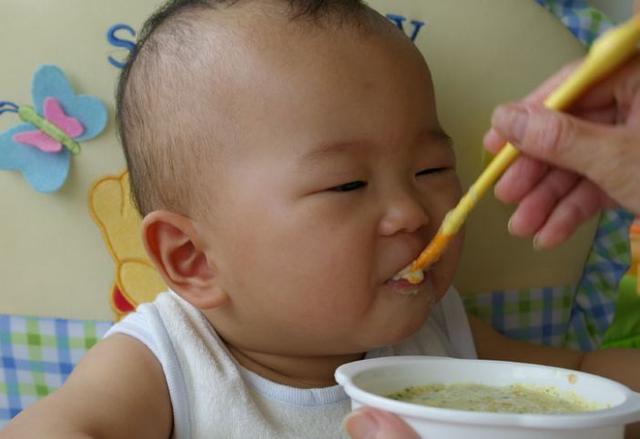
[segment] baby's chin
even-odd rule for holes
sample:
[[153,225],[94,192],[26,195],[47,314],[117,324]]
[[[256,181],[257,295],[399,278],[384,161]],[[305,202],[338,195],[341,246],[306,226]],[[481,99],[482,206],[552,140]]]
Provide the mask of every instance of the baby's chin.
[[439,301],[439,297],[435,295],[433,291],[427,292],[423,291],[416,297],[412,298],[412,305],[411,314],[399,315],[389,323],[380,326],[376,328],[376,333],[371,335],[369,339],[369,348],[375,348],[393,345],[400,343],[418,332],[426,322],[430,315],[433,309]]

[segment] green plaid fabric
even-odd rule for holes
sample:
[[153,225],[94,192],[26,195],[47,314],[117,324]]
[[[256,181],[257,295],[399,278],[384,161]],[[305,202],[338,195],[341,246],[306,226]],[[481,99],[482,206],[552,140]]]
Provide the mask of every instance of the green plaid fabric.
[[0,315],[0,355],[2,363],[0,369],[0,426],[18,413],[26,406],[51,392],[61,386],[80,359],[106,332],[112,323],[89,321]]
[[621,281],[619,290],[620,294],[617,303],[613,321],[604,335],[602,343],[602,348],[609,348],[613,347],[622,348],[635,348],[640,349],[640,298],[636,291],[638,278],[626,274]]
[[619,282],[630,264],[628,228],[633,218],[632,214],[622,211],[612,210],[604,213],[601,218],[596,235],[581,278],[578,284],[556,287],[493,291],[488,293],[480,293],[463,297],[465,305],[469,312],[492,324],[495,329],[510,337],[547,345],[572,347],[587,351],[598,347],[614,316]]
[[594,8],[590,7],[586,0],[536,0],[539,4],[560,19],[565,26],[586,46],[590,46],[593,42],[600,34],[611,26],[610,20],[600,11]]

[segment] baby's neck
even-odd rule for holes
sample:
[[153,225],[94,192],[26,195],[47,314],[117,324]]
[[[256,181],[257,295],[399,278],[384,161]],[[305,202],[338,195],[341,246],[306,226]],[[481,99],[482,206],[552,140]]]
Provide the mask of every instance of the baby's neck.
[[363,358],[364,353],[358,354],[340,355],[328,357],[293,357],[243,350],[227,344],[227,347],[236,360],[245,368],[271,381],[281,384],[299,388],[321,388],[335,385],[334,372],[340,365]]

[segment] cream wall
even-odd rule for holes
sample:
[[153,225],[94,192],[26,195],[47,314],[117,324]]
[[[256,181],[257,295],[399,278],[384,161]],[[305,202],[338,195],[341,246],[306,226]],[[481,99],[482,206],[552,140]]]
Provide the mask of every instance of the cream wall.
[[[31,76],[40,64],[51,63],[60,66],[66,73],[76,92],[95,95],[108,105],[109,123],[104,133],[95,139],[82,144],[83,152],[73,158],[68,180],[58,193],[41,194],[32,190],[16,172],[0,172],[0,280],[2,287],[0,294],[0,313],[8,313],[112,319],[108,297],[113,280],[113,263],[89,214],[87,206],[88,191],[95,179],[104,174],[116,173],[124,168],[124,161],[114,135],[113,116],[114,85],[118,70],[108,63],[108,55],[122,60],[127,51],[109,44],[105,35],[113,24],[124,22],[136,28],[140,26],[151,5],[161,3],[157,1],[111,0],[107,2],[92,0],[2,0],[0,52],[3,62],[0,71],[0,100],[9,100],[21,104],[31,104]],[[4,114],[0,119],[0,132],[20,122],[13,114]],[[126,38],[124,31],[120,36]]]
[[[118,70],[107,62],[108,55],[122,60],[127,51],[107,43],[106,32],[115,23],[125,23],[138,30],[144,17],[159,2],[154,0],[2,0],[0,52],[4,61],[0,73],[0,100],[10,100],[22,104],[30,103],[30,86],[32,73],[41,63],[55,63],[65,71],[77,92],[96,95],[108,104],[110,120],[106,133],[84,144],[82,154],[73,158],[69,179],[60,192],[47,195],[34,192],[16,172],[0,172],[0,313],[107,319],[112,317],[108,299],[115,267],[87,210],[87,193],[93,182],[100,176],[119,173],[125,165],[113,129],[113,91]],[[468,185],[482,168],[481,140],[493,107],[499,102],[520,97],[564,63],[581,55],[583,49],[556,20],[533,2],[516,2],[510,0],[371,0],[384,13],[391,12],[407,17],[407,31],[411,30],[410,20],[423,18],[427,23],[415,42],[431,62],[442,121],[455,140],[463,182]],[[467,244],[456,283],[464,293],[482,292],[493,289],[566,285],[577,280],[593,236],[594,223],[584,227],[571,243],[553,252],[541,253],[532,251],[530,242],[509,237],[505,229],[510,210],[488,196],[471,217],[467,231]],[[4,114],[0,119],[0,132],[16,124],[16,117]],[[123,32],[121,38],[132,38]]]

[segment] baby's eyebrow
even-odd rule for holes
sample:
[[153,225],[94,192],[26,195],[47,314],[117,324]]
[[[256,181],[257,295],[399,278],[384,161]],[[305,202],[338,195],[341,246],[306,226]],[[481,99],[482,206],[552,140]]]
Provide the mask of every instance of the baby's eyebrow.
[[429,141],[438,143],[449,147],[453,147],[453,140],[445,131],[438,127],[439,128],[424,130],[419,136],[419,143],[424,143]]
[[[311,163],[316,162],[322,158],[340,154],[354,148],[366,148],[372,146],[365,141],[359,141],[344,141],[324,143],[317,146],[309,151],[302,154],[300,157],[300,163]],[[416,145],[424,145],[434,143],[452,148],[453,144],[452,138],[439,127],[436,128],[430,128],[422,130],[416,137],[415,142]]]
[[360,141],[342,141],[340,142],[333,142],[321,144],[301,155],[300,162],[314,162],[321,158],[338,154],[343,153],[352,148],[366,148],[368,143]]

